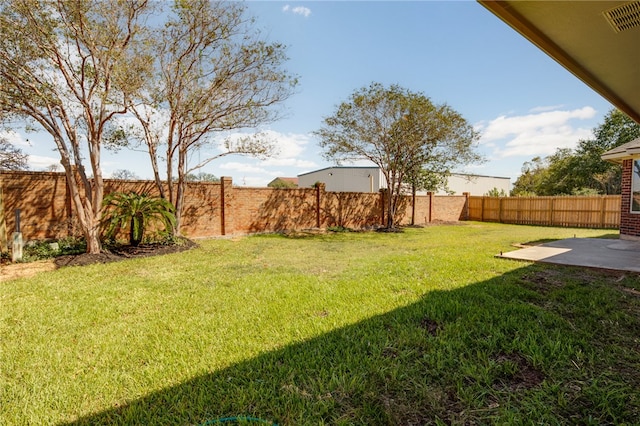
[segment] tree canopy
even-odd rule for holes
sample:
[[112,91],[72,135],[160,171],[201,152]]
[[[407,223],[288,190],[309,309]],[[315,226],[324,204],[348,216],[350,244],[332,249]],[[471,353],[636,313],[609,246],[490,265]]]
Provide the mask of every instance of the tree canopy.
[[12,144],[7,138],[0,136],[0,170],[28,170],[28,155],[26,154],[20,149]]
[[127,180],[135,180],[139,179],[139,176],[134,172],[127,169],[117,169],[112,173],[111,177],[112,179]]
[[[214,160],[234,153],[264,158],[274,152],[274,142],[259,133],[244,137],[215,138],[224,132],[255,127],[274,121],[281,116],[276,106],[291,96],[298,80],[282,68],[287,59],[285,45],[267,42],[256,27],[254,19],[246,15],[246,7],[240,3],[203,0],[188,1],[176,1],[169,12],[165,26],[157,33],[153,46],[158,53],[153,76],[129,105],[139,122],[139,139],[143,141],[149,153],[159,192],[176,206],[176,231],[179,233],[186,181],[199,169]],[[176,182],[176,186],[169,186],[165,195],[159,172],[159,160],[164,161],[167,181]]]
[[482,160],[475,148],[479,135],[461,115],[446,104],[436,105],[422,93],[416,93],[396,85],[386,87],[379,83],[373,83],[369,86],[361,88],[353,92],[348,100],[339,105],[333,115],[324,119],[324,125],[314,133],[320,140],[326,158],[337,163],[366,160],[372,162],[380,168],[386,180],[388,190],[387,217],[387,228],[395,227],[395,214],[406,183],[420,185],[424,182],[436,183],[440,181],[437,177],[448,174],[454,167]]
[[[148,150],[158,189],[176,208],[175,231],[179,233],[185,183],[192,173],[216,158],[230,154],[269,155],[274,149],[273,142],[259,136],[224,139],[221,144],[212,134],[233,130],[253,128],[277,119],[280,115],[275,107],[293,93],[298,80],[281,67],[287,59],[284,45],[267,42],[257,29],[254,19],[245,15],[245,5],[234,2],[216,2],[205,0],[176,0],[170,10],[155,15],[156,10],[166,8],[164,3],[145,0],[79,0],[75,1],[7,0],[0,3],[0,118],[26,120],[35,128],[43,129],[52,136],[66,174],[73,206],[90,254],[101,251],[99,236],[104,194],[101,154],[103,148],[121,148],[129,145],[129,139],[134,135]],[[209,144],[213,153],[193,164],[193,152]],[[165,186],[158,167],[163,160],[166,167],[165,182],[177,182]]]
[[619,110],[613,109],[607,113],[602,124],[593,129],[594,138],[580,141],[575,149],[563,148],[558,148],[555,153],[546,157],[536,157],[523,165],[521,174],[514,184],[512,195],[563,195],[596,194],[619,194],[621,190],[621,170],[619,165],[603,161],[601,156],[604,152],[640,137],[640,126]]
[[68,186],[78,222],[87,242],[87,252],[94,253],[101,251],[99,236],[104,186],[100,161],[103,138],[113,117],[126,112],[124,101],[128,93],[137,90],[144,78],[147,64],[151,62],[142,52],[140,21],[147,11],[148,1],[134,1],[82,0],[77,1],[7,0],[0,3],[0,83],[0,116],[4,119],[18,118],[28,120],[50,134],[55,142],[67,178]]

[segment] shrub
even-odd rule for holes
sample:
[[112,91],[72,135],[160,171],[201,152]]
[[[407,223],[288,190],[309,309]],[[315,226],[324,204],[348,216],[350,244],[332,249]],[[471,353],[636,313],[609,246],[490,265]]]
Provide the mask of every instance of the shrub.
[[65,237],[57,240],[48,240],[30,241],[25,244],[23,248],[23,262],[29,262],[47,259],[65,255],[72,255],[86,253],[86,242],[83,238],[75,237]]
[[119,232],[129,230],[129,243],[133,246],[137,246],[142,242],[146,228],[153,222],[158,222],[165,226],[165,231],[172,232],[176,222],[173,205],[168,200],[157,197],[152,197],[147,194],[132,193],[113,193],[105,197],[103,205],[106,210],[103,219],[104,238],[114,239]]

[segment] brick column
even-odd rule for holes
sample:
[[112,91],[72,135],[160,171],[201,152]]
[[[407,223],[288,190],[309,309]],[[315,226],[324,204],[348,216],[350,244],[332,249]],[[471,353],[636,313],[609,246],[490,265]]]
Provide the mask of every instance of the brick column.
[[428,223],[431,223],[433,219],[433,210],[434,192],[432,191],[428,191],[429,204],[428,213]]
[[316,200],[315,206],[316,224],[316,228],[321,228],[322,225],[321,210],[322,212],[321,205],[325,191],[325,183],[319,182],[315,185],[315,196]]
[[233,192],[232,177],[221,177],[220,182],[220,197],[221,235],[233,234],[234,230],[235,230],[232,212],[233,202]]

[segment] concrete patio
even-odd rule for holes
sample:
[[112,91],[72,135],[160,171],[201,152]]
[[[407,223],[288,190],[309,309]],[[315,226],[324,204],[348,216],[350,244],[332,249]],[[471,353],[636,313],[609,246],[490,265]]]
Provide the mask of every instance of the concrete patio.
[[640,241],[588,238],[570,238],[504,253],[496,256],[502,258],[556,264],[636,272],[640,272]]

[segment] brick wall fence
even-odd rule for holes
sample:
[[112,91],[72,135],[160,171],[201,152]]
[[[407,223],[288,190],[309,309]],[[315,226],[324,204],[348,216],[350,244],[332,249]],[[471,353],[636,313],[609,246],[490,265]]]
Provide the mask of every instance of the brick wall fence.
[[[186,187],[182,227],[183,234],[192,238],[198,238],[340,226],[357,229],[380,226],[385,224],[385,193],[352,193],[326,192],[323,185],[316,188],[281,189],[277,188],[253,188],[233,186],[231,178],[223,177],[219,183],[199,182],[188,182]],[[0,172],[0,234],[5,228],[3,240],[15,230],[15,210],[20,208],[20,223],[24,241],[50,239],[78,234],[64,173],[38,172]],[[424,196],[417,196],[415,204],[415,224],[420,225],[435,221],[455,221],[468,219],[468,195],[458,196],[438,196],[430,193]],[[157,195],[157,190],[153,181],[105,180],[105,194],[113,192],[132,192]],[[411,197],[404,197],[397,216],[400,224],[410,224],[412,212]]]

